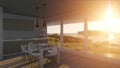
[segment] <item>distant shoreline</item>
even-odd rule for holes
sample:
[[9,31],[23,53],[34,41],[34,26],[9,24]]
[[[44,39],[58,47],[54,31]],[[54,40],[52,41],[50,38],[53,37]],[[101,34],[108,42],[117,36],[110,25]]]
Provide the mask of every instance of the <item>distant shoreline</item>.
[[[103,35],[97,35],[93,36],[95,35],[91,35],[87,38],[93,41],[91,42],[104,42],[108,41],[108,37],[107,37]],[[70,36],[75,37],[84,38],[84,36],[76,33],[64,33],[65,36]],[[118,37],[117,37],[111,41],[112,43],[116,44],[120,44],[119,38],[119,34],[118,33]],[[50,35],[57,34],[55,33],[49,33],[51,34],[47,34]],[[58,32],[57,35],[60,35]],[[115,34],[115,36],[116,36],[116,35]]]

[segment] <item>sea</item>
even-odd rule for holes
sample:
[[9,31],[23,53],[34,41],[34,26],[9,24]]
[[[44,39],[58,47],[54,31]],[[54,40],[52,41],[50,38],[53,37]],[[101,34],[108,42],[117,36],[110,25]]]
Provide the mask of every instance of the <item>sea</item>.
[[[112,40],[111,38],[109,41],[108,37],[100,35],[98,36],[88,36],[88,39],[92,41],[93,42],[104,42],[108,41],[114,44],[120,44],[120,35],[118,36],[114,36]],[[79,38],[77,37],[81,38],[84,38],[84,36],[76,33],[65,33],[64,35],[69,36],[76,37]]]

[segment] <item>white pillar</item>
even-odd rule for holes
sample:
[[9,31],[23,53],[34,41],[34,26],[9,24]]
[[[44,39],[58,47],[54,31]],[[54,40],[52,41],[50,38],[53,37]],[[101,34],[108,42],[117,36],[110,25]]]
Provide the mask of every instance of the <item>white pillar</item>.
[[[64,43],[64,39],[63,41],[64,36],[63,29],[63,21],[60,21],[60,47],[62,50]],[[60,49],[58,47],[58,55],[57,60],[58,60],[57,62],[59,65],[60,61]]]
[[4,59],[3,58],[3,10],[0,6],[0,60]]
[[87,30],[88,28],[87,19],[88,18],[84,17],[84,49],[87,54],[87,50],[88,40]]
[[61,46],[59,47],[63,48],[64,43],[64,39],[62,38],[64,38],[63,27],[63,21],[61,21],[60,24],[60,44]]

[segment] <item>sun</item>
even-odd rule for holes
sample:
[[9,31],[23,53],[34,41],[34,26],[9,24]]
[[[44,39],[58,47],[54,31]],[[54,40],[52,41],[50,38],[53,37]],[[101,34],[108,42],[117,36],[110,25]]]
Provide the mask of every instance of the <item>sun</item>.
[[108,6],[106,13],[106,15],[105,24],[104,24],[106,27],[108,32],[114,32],[116,27],[117,22],[118,22],[117,18],[113,17],[115,16],[111,7],[112,6]]
[[109,42],[110,41],[114,39],[114,34],[112,33],[114,30],[116,20],[115,19],[113,16],[113,12],[111,7],[110,5],[107,9],[106,18],[106,25],[108,29],[109,34],[108,37]]
[[108,36],[109,41],[113,40],[114,38],[114,34],[113,33],[109,33],[109,38]]
[[106,17],[108,21],[111,21],[112,17],[113,17],[112,8],[109,6],[107,9]]
[[105,21],[109,31],[111,31],[112,28],[114,24],[113,22],[114,18],[113,17],[112,8],[109,6],[107,9],[106,17],[106,21]]

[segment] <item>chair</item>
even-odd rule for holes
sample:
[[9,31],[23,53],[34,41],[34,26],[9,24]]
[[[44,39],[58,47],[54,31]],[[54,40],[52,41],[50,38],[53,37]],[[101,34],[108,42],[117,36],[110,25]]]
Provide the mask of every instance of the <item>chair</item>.
[[21,48],[22,54],[23,52],[22,59],[26,60],[25,59],[27,58],[28,54],[28,49],[27,45],[25,45],[21,44]]
[[30,57],[30,61],[36,61],[36,59],[38,59],[40,55],[39,51],[38,50],[37,46],[30,42],[29,44],[28,42],[28,53]]
[[58,50],[58,46],[54,46],[43,55],[47,58],[52,58],[50,59],[54,60],[56,59],[57,61]]
[[28,53],[28,46],[26,45],[21,44],[21,49],[22,53]]

